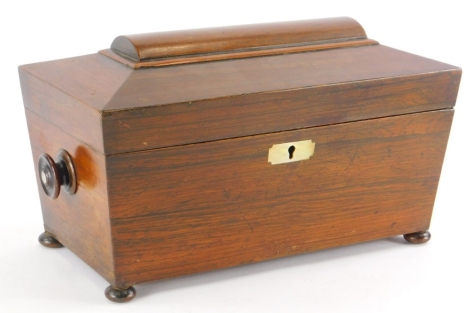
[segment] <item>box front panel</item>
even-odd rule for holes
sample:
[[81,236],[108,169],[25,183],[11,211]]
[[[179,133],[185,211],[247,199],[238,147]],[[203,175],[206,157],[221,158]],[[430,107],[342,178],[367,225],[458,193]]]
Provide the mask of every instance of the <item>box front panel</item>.
[[[107,167],[111,223],[117,285],[126,285],[221,268],[428,229],[441,168],[454,110],[443,110],[277,133],[108,156]],[[273,165],[268,162],[269,149],[274,145],[309,140],[315,143],[314,154],[307,160]]]

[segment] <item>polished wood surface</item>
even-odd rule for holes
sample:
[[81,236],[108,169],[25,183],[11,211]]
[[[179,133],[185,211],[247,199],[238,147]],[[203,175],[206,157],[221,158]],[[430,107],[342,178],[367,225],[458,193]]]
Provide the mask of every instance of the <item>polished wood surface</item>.
[[136,291],[134,287],[129,287],[124,289],[120,289],[112,287],[113,286],[108,286],[105,290],[105,295],[107,299],[113,302],[122,303],[128,302],[132,300],[136,295]]
[[[407,233],[428,229],[445,149],[454,110],[443,110],[286,132],[111,156],[107,157],[110,208],[117,286],[121,286],[232,266]],[[309,139],[315,142],[315,152],[310,160],[277,165],[268,164],[268,149],[275,144]]]
[[40,181],[44,191],[51,199],[55,199],[59,196],[61,188],[62,189],[69,194],[75,194],[77,187],[76,177],[73,162],[70,156],[66,151],[61,149],[58,153],[55,160],[45,152],[39,158],[37,166],[39,170],[38,175],[40,177]]
[[24,106],[84,143],[92,147],[99,152],[103,152],[103,136],[101,126],[101,111],[131,71],[125,66],[101,55],[97,54],[87,56],[42,63],[20,66],[19,70]]
[[48,248],[60,248],[64,246],[55,238],[54,238],[52,234],[46,231],[42,233],[41,234],[38,238],[39,243],[44,246]]
[[138,61],[142,61],[161,58],[217,53],[219,54],[228,51],[245,50],[266,50],[272,48],[313,44],[319,42],[358,39],[367,39],[366,35],[360,24],[353,19],[346,17],[308,20],[235,26],[201,29],[185,30],[120,36],[115,39],[111,46],[112,50],[128,58]]
[[98,151],[106,155],[229,138],[373,118],[454,107],[461,72],[459,68],[382,46],[371,46],[322,51],[149,69],[133,70],[100,54],[24,66],[20,68],[25,106]]
[[73,252],[113,285],[114,281],[114,272],[112,250],[111,231],[109,215],[106,175],[106,164],[105,157],[86,146],[75,138],[27,109],[26,114],[32,147],[33,159],[36,167],[39,156],[44,152],[55,156],[60,149],[65,149],[73,159],[77,177],[78,187],[76,194],[70,195],[65,192],[61,192],[58,198],[54,200],[48,197],[43,190],[36,170],[36,175],[42,210],[45,230],[62,244]]
[[[340,87],[345,85],[364,87],[379,81],[383,83],[411,76],[435,74],[442,72],[455,72],[456,80],[460,77],[460,69],[454,66],[427,59],[381,45],[368,46],[265,57],[192,64],[160,68],[131,70],[129,75],[103,109],[103,119],[117,111],[133,111],[178,104],[197,105],[198,101],[209,100],[218,101],[248,98],[261,94],[268,97],[270,93],[294,92],[290,94],[292,98],[298,98],[296,93],[308,89],[318,92],[323,92],[322,88],[335,86]],[[441,90],[445,95],[455,94],[459,84],[449,86],[450,90]],[[304,102],[309,102],[314,112],[325,103],[312,103],[308,98],[303,98]],[[251,103],[257,110],[266,114],[270,113],[262,104]],[[433,103],[426,95],[428,88],[422,88],[423,96],[428,102]],[[289,105],[285,110],[296,111],[296,105]],[[361,104],[355,104],[354,110],[362,110]],[[366,96],[371,91],[358,88]],[[240,106],[240,111],[248,108],[245,106]],[[402,87],[396,91],[410,88]],[[231,119],[228,114],[225,119]],[[419,81],[419,77],[414,77]]]
[[[224,97],[200,101],[150,107],[140,109],[105,112],[103,118],[103,128],[106,153],[112,154],[216,140],[316,126],[333,124],[357,120],[454,107],[461,71],[446,71],[436,73],[370,80],[309,88],[262,93],[256,93],[233,97]],[[133,88],[144,91],[139,85],[141,79],[118,93],[120,101],[126,102],[126,95],[131,95]],[[152,94],[144,95],[148,99],[154,99],[160,96]],[[134,97],[129,97],[126,103],[135,103]]]
[[420,231],[418,232],[406,234],[403,235],[405,239],[406,240],[411,243],[416,244],[420,244],[428,242],[431,238],[431,235],[429,231]]
[[342,48],[375,45],[379,42],[369,39],[357,39],[355,40],[339,41],[318,43],[304,46],[293,46],[276,48],[272,48],[264,50],[244,51],[237,51],[225,52],[222,54],[217,53],[204,55],[199,55],[179,57],[169,58],[163,58],[140,62],[133,61],[114,52],[110,49],[101,50],[99,53],[128,66],[134,69],[156,67],[170,66],[186,64],[228,60],[275,55],[325,50]]
[[[21,66],[19,71],[46,233],[40,237],[41,244],[54,244],[53,238],[73,251],[111,284],[104,293],[112,301],[124,303],[135,296],[134,284],[222,268],[403,234],[408,242],[419,243],[429,240],[429,225],[461,76],[459,68],[380,45],[368,40],[359,24],[350,18],[264,26],[212,30],[123,37],[113,44],[114,51],[55,61]],[[78,188],[74,195],[63,192],[53,201],[42,191],[36,162],[43,152],[54,157],[61,148],[70,154],[76,171]],[[316,145],[308,160],[273,165],[268,162],[269,149],[275,145],[310,140]],[[221,50],[218,62],[211,62],[216,50]],[[304,51],[314,46],[316,51]]]

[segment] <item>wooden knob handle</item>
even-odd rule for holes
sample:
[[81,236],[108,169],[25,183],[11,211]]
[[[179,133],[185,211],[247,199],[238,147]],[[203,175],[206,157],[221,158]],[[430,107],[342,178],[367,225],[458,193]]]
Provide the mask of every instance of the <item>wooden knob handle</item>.
[[43,189],[47,196],[55,200],[59,195],[61,186],[63,186],[65,191],[69,194],[74,194],[77,189],[77,181],[74,166],[70,155],[64,150],[59,150],[56,163],[48,154],[45,153],[40,156],[38,162],[38,172],[40,181]]

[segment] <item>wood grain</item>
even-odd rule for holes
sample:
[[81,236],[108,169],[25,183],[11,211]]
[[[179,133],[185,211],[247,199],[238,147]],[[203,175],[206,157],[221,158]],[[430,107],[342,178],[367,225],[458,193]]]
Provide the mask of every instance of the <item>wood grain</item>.
[[312,45],[293,46],[250,51],[236,51],[226,52],[222,54],[218,53],[202,55],[198,55],[157,59],[141,62],[133,61],[114,52],[110,49],[101,50],[99,53],[128,66],[133,69],[158,67],[179,65],[197,63],[218,61],[258,57],[276,55],[295,53],[317,51],[342,48],[375,45],[379,42],[369,39],[359,39],[355,40],[339,41],[319,43]]
[[[459,68],[380,45],[367,46],[273,56],[253,58],[158,68],[133,70],[103,109],[104,112],[111,114],[115,111],[132,111],[154,107],[207,100],[220,100],[243,96],[250,96],[263,93],[267,95],[272,92],[299,91],[312,88],[321,88],[334,85],[369,83],[368,81],[403,78],[405,76],[432,74],[438,72],[451,71],[460,72]],[[259,104],[258,110],[269,113],[263,106]]]
[[[340,123],[344,122],[453,107],[455,103],[461,71],[448,71],[435,73],[364,81],[300,89],[242,95],[235,97],[225,97],[200,101],[105,113],[103,120],[104,145],[106,154],[112,154],[230,138],[316,126]],[[139,90],[139,85],[146,80],[140,80],[132,85]],[[156,99],[155,95],[145,95],[150,99]],[[121,101],[127,97],[123,92]],[[127,95],[131,95],[130,86]]]
[[242,50],[265,50],[274,47],[282,47],[298,45],[309,45],[317,42],[349,40],[354,39],[367,39],[366,35],[360,24],[352,18],[344,17],[296,21],[246,25],[175,31],[119,36],[112,42],[111,49],[120,54],[136,61],[143,61],[155,59],[191,55],[197,55]]
[[454,107],[461,74],[460,69],[382,46],[363,47],[237,60],[133,71],[105,108],[103,119],[104,150],[106,155],[156,148],[273,132],[372,118]]
[[[265,260],[402,234],[412,242],[426,242],[436,192],[450,128],[461,75],[460,68],[379,45],[338,48],[338,44],[371,43],[358,23],[351,19],[340,19],[195,31],[123,37],[115,41],[113,48],[120,56],[117,61],[100,53],[68,59],[21,66],[19,70],[35,166],[40,154],[47,153],[54,157],[61,148],[72,155],[78,179],[78,192],[72,196],[63,191],[55,201],[45,195],[37,177],[46,233],[70,249],[112,284],[105,293],[112,301],[129,300],[135,295],[134,284]],[[309,160],[275,165],[268,164],[268,151],[273,145],[304,140],[315,141],[315,153]],[[229,59],[214,61],[213,57],[219,49]],[[318,51],[302,51],[308,46],[337,49]],[[153,66],[159,62],[166,67],[137,68],[140,63]],[[182,57],[197,63],[176,65]],[[259,56],[276,51],[286,54]]]
[[20,66],[19,71],[25,109],[26,108],[37,114],[89,146],[100,152],[104,152],[103,141],[103,135],[101,125],[101,111],[124,81],[131,71],[125,66],[101,55],[100,54],[86,56]]
[[[292,131],[111,156],[107,156],[107,168],[111,224],[112,228],[117,286],[126,286],[138,283],[237,265],[428,229],[441,167],[454,110],[444,110]],[[272,166],[267,160],[269,148],[274,144],[311,139],[316,143],[315,155],[309,160]]]
[[[53,235],[58,241],[77,255],[109,282],[114,284],[114,273],[110,222],[108,205],[105,157],[86,146],[75,138],[26,109],[26,114],[32,148],[33,158],[36,169],[36,175],[42,210],[45,230]],[[37,172],[37,161],[42,153],[47,153],[54,157],[61,148],[69,152],[73,159],[78,180],[78,189],[76,194],[70,195],[65,192],[61,192],[58,198],[53,200],[48,197],[42,189]]]
[[229,138],[373,118],[453,107],[462,71],[458,68],[382,46],[372,46],[215,62],[159,68],[134,70],[99,54],[24,66],[20,70],[25,106],[104,155]]

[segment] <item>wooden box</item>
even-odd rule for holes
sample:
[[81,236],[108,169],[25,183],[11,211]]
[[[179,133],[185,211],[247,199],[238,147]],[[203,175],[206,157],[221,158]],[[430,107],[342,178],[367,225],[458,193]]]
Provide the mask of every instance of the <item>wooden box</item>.
[[428,231],[461,75],[459,68],[383,46],[367,38],[361,26],[349,17],[116,37],[109,50],[74,58],[21,66],[19,71],[37,178],[45,230],[38,240],[47,247],[66,246],[110,283],[105,295],[112,301],[123,302],[135,297],[133,285],[182,275],[212,270],[403,234],[412,243],[426,242],[431,237]]

